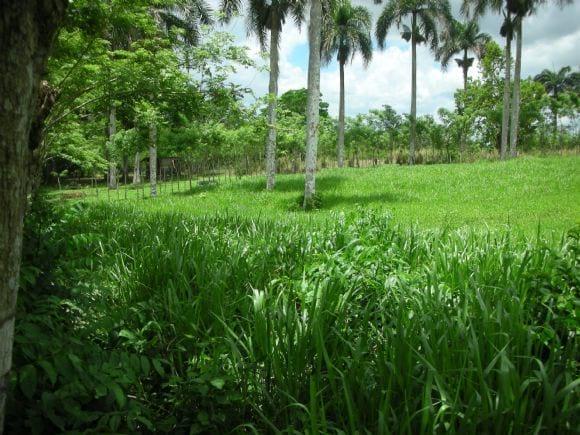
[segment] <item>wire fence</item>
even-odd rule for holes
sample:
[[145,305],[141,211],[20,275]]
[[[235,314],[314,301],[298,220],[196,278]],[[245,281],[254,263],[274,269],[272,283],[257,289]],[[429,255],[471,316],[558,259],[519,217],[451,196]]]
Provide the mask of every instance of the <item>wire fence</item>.
[[[176,157],[157,159],[156,196],[162,196],[192,192],[212,188],[220,184],[238,182],[243,179],[265,177],[265,163],[262,155],[246,156],[228,159],[210,159],[188,160]],[[106,174],[102,174],[98,177],[74,177],[58,180],[57,184],[61,199],[92,198],[103,200],[116,200],[145,199],[151,197],[151,181],[148,162],[142,161],[139,173],[135,178],[135,168],[121,168],[112,186]],[[406,164],[408,160],[407,152],[372,152],[364,154],[355,152],[346,153],[344,166],[351,168],[365,168],[396,164]],[[300,154],[293,156],[282,156],[277,161],[277,174],[296,174],[305,172],[304,159]],[[443,151],[419,150],[415,156],[415,164],[447,163],[455,160]],[[337,160],[333,157],[320,156],[317,163],[318,170],[337,168]],[[496,158],[497,154],[492,151],[472,158]]]

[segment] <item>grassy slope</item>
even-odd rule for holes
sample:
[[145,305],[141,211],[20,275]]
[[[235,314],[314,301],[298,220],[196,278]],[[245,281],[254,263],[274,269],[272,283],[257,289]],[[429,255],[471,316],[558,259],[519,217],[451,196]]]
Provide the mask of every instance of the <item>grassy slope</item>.
[[[501,227],[508,224],[529,233],[536,231],[539,222],[544,230],[566,230],[580,223],[580,156],[542,158],[528,157],[506,162],[482,162],[470,164],[419,166],[388,166],[360,169],[350,168],[322,170],[317,179],[317,188],[322,197],[322,209],[306,215],[319,221],[329,216],[331,212],[355,210],[359,206],[389,211],[397,223],[414,224],[427,228],[444,226]],[[303,187],[303,175],[279,175],[275,192],[267,192],[263,190],[264,181],[262,177],[251,177],[223,183],[215,187],[196,188],[186,191],[187,183],[181,183],[181,191],[172,192],[168,184],[164,185],[161,197],[154,201],[145,201],[151,211],[182,211],[194,214],[221,212],[251,216],[279,218],[291,217],[304,219],[304,213],[296,209]],[[129,198],[136,196],[142,191],[129,191]],[[99,198],[107,198],[107,194],[102,190]],[[113,193],[110,198],[118,197]]]

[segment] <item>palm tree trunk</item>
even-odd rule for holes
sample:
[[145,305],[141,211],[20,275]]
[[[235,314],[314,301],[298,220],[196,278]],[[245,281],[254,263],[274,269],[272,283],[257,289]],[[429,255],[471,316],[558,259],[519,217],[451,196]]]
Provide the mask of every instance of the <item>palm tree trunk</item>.
[[275,185],[276,161],[276,112],[278,88],[279,66],[279,52],[280,22],[277,12],[277,8],[273,6],[271,18],[272,22],[270,34],[270,65],[269,88],[268,121],[268,132],[266,146],[266,161],[267,183],[266,188],[271,191]]
[[[510,114],[509,110],[510,104],[510,89],[511,85],[510,81],[511,67],[511,38],[509,35],[506,39],[505,54],[505,68],[504,87],[503,102],[502,125],[500,151],[500,157],[503,161],[506,158],[509,132],[509,118]],[[510,20],[510,14],[508,13],[507,19]]]
[[151,124],[149,128],[149,138],[150,142],[149,147],[149,155],[150,189],[150,193],[151,197],[157,197],[157,150],[156,146],[157,140],[157,127],[155,124]]
[[413,11],[412,18],[412,31],[411,39],[412,51],[412,83],[411,102],[410,125],[410,138],[409,161],[409,165],[413,165],[415,158],[416,129],[416,42],[415,38],[416,28],[416,13]]
[[5,405],[9,388],[17,297],[19,284],[23,226],[23,220],[27,202],[28,166],[31,157],[30,138],[35,116],[40,81],[57,28],[65,12],[68,2],[63,0],[57,1],[47,2],[24,2],[2,2],[0,6],[0,50],[2,57],[0,64],[0,93],[2,100],[0,114],[0,297],[0,434],[4,433]]
[[344,146],[345,124],[345,91],[344,68],[344,63],[340,61],[340,87],[339,108],[338,131],[338,142],[337,146],[338,162],[338,167],[341,168],[344,166]]
[[517,144],[519,125],[520,99],[521,58],[522,54],[522,18],[520,17],[517,24],[516,31],[516,55],[514,73],[514,86],[511,107],[510,134],[510,157],[516,157],[517,153]]
[[[468,73],[468,68],[469,70],[468,62],[467,49],[464,49],[463,63],[462,67],[463,73],[463,78],[464,92],[467,93]],[[461,131],[460,136],[460,158],[462,158],[465,152],[466,148],[466,141],[467,131]],[[461,107],[461,114],[465,113],[464,112],[464,107]]]
[[322,5],[321,0],[311,0],[309,31],[309,54],[308,77],[307,112],[306,156],[305,159],[305,189],[303,206],[305,209],[311,207],[315,191],[315,178],[317,154],[319,115],[320,85],[321,39],[322,9]]
[[[114,137],[116,133],[116,108],[112,103],[109,109],[109,115],[108,134],[109,146],[112,147],[113,145]],[[116,164],[112,156],[109,150],[109,159],[108,182],[108,189],[117,189],[117,171]]]
[[134,166],[133,179],[133,184],[140,184],[141,182],[140,161],[141,160],[140,153],[138,150],[135,154]]
[[463,66],[462,65],[463,73],[463,78],[464,92],[467,92],[468,80],[468,68],[469,70],[468,62],[467,49],[464,49]]

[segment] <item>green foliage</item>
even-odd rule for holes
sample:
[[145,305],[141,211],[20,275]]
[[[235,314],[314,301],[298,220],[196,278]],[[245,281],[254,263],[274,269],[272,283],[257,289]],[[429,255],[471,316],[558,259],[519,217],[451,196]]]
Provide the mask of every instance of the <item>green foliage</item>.
[[[306,117],[307,88],[303,88],[301,89],[287,91],[279,97],[278,105],[277,107],[282,111],[287,111]],[[321,117],[328,117],[328,103],[323,101],[321,97],[319,105],[319,113]]]
[[253,219],[232,216],[194,217],[174,210],[159,213],[142,201],[136,206],[99,205],[66,207],[55,215],[44,207],[30,215],[27,225],[28,240],[40,240],[40,251],[51,255],[28,255],[25,270],[38,269],[36,281],[23,281],[7,430],[15,432],[93,431],[198,433],[235,431],[408,432],[412,433],[510,431],[570,432],[579,424],[575,404],[580,400],[578,378],[578,238],[575,232],[556,238],[523,238],[509,231],[427,230],[394,226],[389,215],[363,209],[347,214],[335,214],[320,224]]
[[370,33],[372,25],[372,20],[371,15],[368,9],[362,6],[353,6],[349,0],[342,0],[335,2],[331,2],[330,12],[323,15],[322,36],[322,41],[323,61],[328,64],[336,54],[336,59],[339,64],[343,65],[352,60],[357,52],[360,54],[365,65],[369,63],[372,58],[372,42]]

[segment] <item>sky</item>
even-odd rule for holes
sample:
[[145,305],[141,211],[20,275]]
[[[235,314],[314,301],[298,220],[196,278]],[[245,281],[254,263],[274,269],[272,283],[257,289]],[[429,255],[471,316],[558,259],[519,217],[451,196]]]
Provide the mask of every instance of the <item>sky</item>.
[[[388,34],[384,51],[377,48],[372,28],[374,49],[372,62],[365,68],[358,55],[345,69],[346,115],[351,116],[389,104],[399,113],[409,112],[411,89],[411,46],[401,38],[398,30],[394,27]],[[539,8],[536,14],[525,19],[523,29],[522,77],[534,76],[545,68],[556,69],[569,65],[576,69],[580,67],[580,6],[578,2],[561,9],[552,2]],[[453,93],[462,86],[462,72],[454,63],[450,63],[447,71],[443,71],[426,46],[420,45],[417,51],[417,114],[435,114],[440,107],[453,108]],[[279,93],[294,89],[305,88],[307,84],[308,47],[307,40],[307,24],[302,25],[301,32],[290,19],[284,25],[280,50],[280,66]],[[321,86],[322,98],[329,103],[329,112],[335,117],[338,112],[339,88],[338,65],[334,62],[321,70]],[[252,89],[256,97],[266,95],[268,87],[268,71],[258,72],[254,69],[241,69],[231,77],[233,82]],[[243,14],[219,29],[235,34],[237,44],[248,47],[253,58],[264,64],[256,38],[247,36]],[[505,41],[498,35],[502,17],[495,14],[488,14],[480,19],[480,30],[489,34],[503,47]],[[374,4],[373,0],[353,0],[353,3],[368,6],[375,22],[384,6]],[[454,14],[458,18],[461,0],[450,0]],[[477,76],[477,61],[469,73],[471,77]],[[210,4],[217,8],[218,0],[210,0]]]

